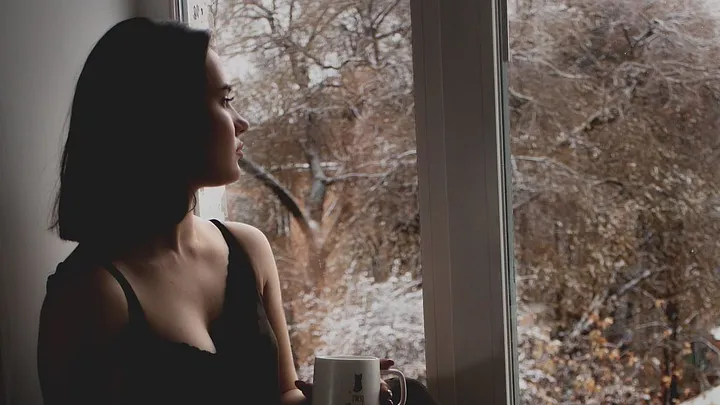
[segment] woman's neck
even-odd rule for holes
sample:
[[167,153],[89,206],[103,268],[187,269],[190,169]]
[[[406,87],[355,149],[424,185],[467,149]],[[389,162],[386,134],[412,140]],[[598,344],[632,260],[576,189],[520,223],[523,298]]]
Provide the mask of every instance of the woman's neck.
[[179,223],[160,232],[133,240],[126,243],[118,243],[113,246],[109,246],[108,255],[118,260],[135,262],[136,261],[142,261],[167,255],[184,256],[191,252],[194,247],[198,245],[198,234],[197,229],[198,219],[193,212],[189,212]]

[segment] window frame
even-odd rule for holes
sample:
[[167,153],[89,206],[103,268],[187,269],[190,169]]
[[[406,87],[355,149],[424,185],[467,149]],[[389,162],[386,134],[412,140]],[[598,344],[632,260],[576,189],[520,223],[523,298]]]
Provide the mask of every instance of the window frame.
[[506,87],[507,67],[507,25],[506,2],[501,0],[457,0],[450,2],[431,0],[411,0],[412,15],[421,225],[421,236],[426,326],[427,364],[429,384],[443,404],[519,404],[517,367],[515,297],[512,245],[512,221],[510,195],[509,146]]
[[[515,282],[512,247],[512,217],[510,192],[509,125],[507,119],[507,3],[502,0],[409,0],[411,6],[416,126],[421,226],[427,376],[430,390],[443,405],[519,405],[517,359]],[[150,17],[188,20],[186,0],[137,0],[139,14]],[[213,191],[203,190],[198,194],[197,215],[224,218],[221,187]]]

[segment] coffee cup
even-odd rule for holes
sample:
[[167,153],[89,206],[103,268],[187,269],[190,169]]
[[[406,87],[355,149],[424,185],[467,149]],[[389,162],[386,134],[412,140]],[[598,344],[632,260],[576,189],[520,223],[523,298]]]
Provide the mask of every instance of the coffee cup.
[[396,376],[400,382],[400,401],[397,405],[406,405],[406,380],[404,374],[396,369],[380,370],[380,359],[372,356],[356,356],[344,355],[342,356],[316,356],[314,367],[312,405],[380,405],[379,398],[381,383],[381,376],[387,374]]

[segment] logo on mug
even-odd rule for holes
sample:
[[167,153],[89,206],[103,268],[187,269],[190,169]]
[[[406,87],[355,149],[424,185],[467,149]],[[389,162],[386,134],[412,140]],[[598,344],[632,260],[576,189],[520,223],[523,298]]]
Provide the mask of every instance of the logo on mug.
[[362,380],[363,374],[361,373],[362,374],[357,374],[353,375],[355,376],[353,391],[354,392],[356,393],[362,391],[363,387],[362,384]]

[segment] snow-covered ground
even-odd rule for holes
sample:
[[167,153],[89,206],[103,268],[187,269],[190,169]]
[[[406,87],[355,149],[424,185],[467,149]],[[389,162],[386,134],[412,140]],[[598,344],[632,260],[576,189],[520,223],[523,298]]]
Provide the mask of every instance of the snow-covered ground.
[[715,13],[716,15],[720,16],[720,0],[706,0],[707,3],[711,11]]
[[720,387],[716,387],[712,389],[705,392],[699,396],[692,399],[688,401],[682,403],[679,405],[720,405]]

